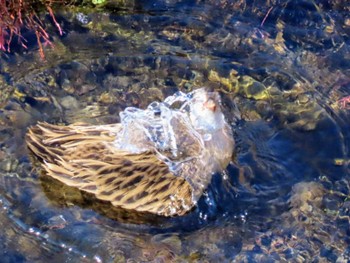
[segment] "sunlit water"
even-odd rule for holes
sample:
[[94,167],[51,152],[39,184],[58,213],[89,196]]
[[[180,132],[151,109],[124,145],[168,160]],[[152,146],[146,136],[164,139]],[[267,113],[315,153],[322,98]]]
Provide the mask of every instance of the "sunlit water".
[[[0,169],[0,254],[2,262],[115,262],[227,262],[234,261],[258,262],[270,260],[285,261],[316,261],[345,262],[350,259],[349,212],[349,104],[346,99],[350,90],[349,68],[350,63],[349,42],[350,23],[349,6],[340,2],[287,1],[283,2],[207,1],[150,1],[146,4],[127,2],[123,11],[87,13],[61,13],[56,16],[65,31],[64,37],[58,37],[53,27],[50,32],[54,38],[55,49],[46,48],[46,62],[41,62],[34,42],[26,52],[15,46],[12,54],[1,54]],[[146,108],[152,101],[159,101],[179,90],[186,92],[201,86],[207,86],[221,92],[225,116],[234,130],[235,152],[231,163],[224,172],[215,176],[195,209],[183,217],[165,218],[135,214],[112,208],[80,192],[50,180],[31,164],[24,140],[27,127],[39,121],[58,123],[88,122],[94,124],[120,122],[118,113],[128,107]]]

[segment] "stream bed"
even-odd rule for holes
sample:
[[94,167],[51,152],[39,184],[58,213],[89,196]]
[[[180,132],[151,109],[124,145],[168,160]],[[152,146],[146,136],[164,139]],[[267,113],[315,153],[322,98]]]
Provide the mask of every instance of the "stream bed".
[[[64,31],[61,37],[49,17],[43,17],[54,46],[45,47],[45,62],[41,58],[30,31],[25,36],[33,42],[26,51],[14,43],[11,53],[0,53],[0,262],[275,262],[348,262],[350,258],[350,175],[349,171],[350,117],[350,7],[347,1],[213,1],[175,1],[171,0],[133,1],[125,0],[121,7],[84,12],[58,9],[55,16]],[[232,128],[236,144],[231,163],[221,174],[216,174],[195,209],[183,216],[168,218],[140,215],[99,202],[92,197],[49,178],[33,165],[24,138],[27,128],[41,120],[54,124],[68,124],[76,122],[103,124],[120,122],[118,113],[131,106],[145,109],[152,101],[160,101],[178,91],[188,92],[201,87],[206,87],[220,92],[225,117]]]

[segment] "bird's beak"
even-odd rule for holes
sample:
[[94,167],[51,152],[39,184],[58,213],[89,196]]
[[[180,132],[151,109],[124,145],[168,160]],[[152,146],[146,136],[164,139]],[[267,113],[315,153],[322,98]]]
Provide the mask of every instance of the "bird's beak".
[[203,103],[204,107],[214,112],[215,112],[217,107],[215,101],[213,99],[208,99],[204,104]]

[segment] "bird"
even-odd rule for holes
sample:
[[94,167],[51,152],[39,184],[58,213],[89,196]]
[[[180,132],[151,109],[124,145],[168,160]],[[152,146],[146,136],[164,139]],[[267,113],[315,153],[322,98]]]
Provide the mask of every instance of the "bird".
[[75,123],[67,125],[58,125],[41,122],[28,128],[26,135],[26,144],[31,153],[38,160],[45,176],[49,176],[67,185],[92,194],[99,200],[110,202],[113,206],[138,212],[144,212],[166,217],[181,216],[193,209],[208,186],[214,174],[219,173],[227,167],[232,157],[234,149],[234,141],[231,127],[227,122],[223,114],[220,94],[215,91],[210,91],[205,88],[200,88],[188,93],[179,91],[160,102],[153,102],[145,109],[139,109],[135,107],[128,107],[119,113],[120,117],[120,123],[97,125],[92,125],[84,123]]

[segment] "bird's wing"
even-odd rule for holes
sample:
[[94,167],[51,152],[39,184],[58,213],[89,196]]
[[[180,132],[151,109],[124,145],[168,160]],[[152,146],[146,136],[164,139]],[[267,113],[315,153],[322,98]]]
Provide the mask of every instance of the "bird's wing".
[[48,175],[70,186],[76,187],[81,190],[95,194],[101,200],[110,201],[113,205],[142,212],[148,212],[166,216],[183,215],[194,206],[191,186],[184,178],[176,176],[170,172],[168,166],[151,151],[138,154],[134,154],[118,150],[113,146],[117,133],[121,128],[120,124],[96,126],[79,125],[59,126],[42,123],[30,128],[26,138],[29,149],[41,160],[43,167]]

